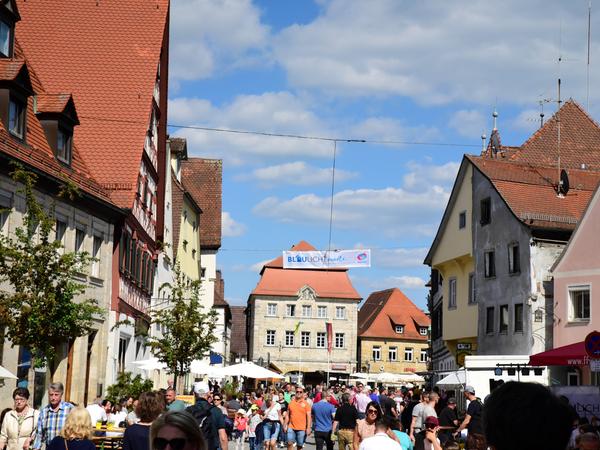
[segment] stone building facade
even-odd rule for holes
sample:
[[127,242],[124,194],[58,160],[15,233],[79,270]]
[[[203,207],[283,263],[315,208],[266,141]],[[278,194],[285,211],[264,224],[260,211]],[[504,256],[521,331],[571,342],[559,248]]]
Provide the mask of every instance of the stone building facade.
[[[327,376],[340,380],[348,379],[349,374],[357,370],[356,356],[358,305],[361,299],[351,283],[346,270],[327,270],[283,269],[282,257],[265,264],[261,272],[261,279],[249,297],[247,311],[247,329],[248,359],[278,369],[285,375],[296,381],[299,373],[301,382],[312,384],[326,380]],[[303,241],[291,249],[297,251],[311,251],[315,248]]]

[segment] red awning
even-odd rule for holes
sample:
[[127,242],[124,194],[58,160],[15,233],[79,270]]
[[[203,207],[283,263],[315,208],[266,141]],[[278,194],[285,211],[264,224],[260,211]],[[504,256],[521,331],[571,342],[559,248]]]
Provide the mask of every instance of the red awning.
[[584,341],[560,347],[533,355],[530,356],[529,364],[536,366],[581,366],[589,364],[589,360],[585,348]]

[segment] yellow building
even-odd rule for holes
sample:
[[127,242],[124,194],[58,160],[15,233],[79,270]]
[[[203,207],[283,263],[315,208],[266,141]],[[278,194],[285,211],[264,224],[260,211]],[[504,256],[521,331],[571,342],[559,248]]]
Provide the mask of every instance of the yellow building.
[[432,317],[435,322],[437,316],[443,317],[442,324],[442,338],[445,345],[453,356],[458,366],[462,366],[466,355],[475,353],[477,348],[477,332],[478,310],[476,298],[472,234],[472,180],[473,170],[472,165],[467,158],[463,158],[453,189],[436,236],[425,260],[426,264],[439,273],[437,283],[442,295],[442,301],[434,306],[442,310],[432,309]]
[[388,372],[392,373],[421,372],[426,371],[429,357],[429,336],[430,318],[421,310],[397,288],[372,293],[368,298],[359,311],[358,318],[359,362],[361,371],[368,373]]

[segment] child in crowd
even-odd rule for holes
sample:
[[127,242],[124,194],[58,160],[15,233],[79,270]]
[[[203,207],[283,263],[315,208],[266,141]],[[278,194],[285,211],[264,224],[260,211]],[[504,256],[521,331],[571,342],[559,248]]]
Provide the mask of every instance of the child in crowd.
[[247,429],[248,419],[246,416],[246,411],[243,409],[239,409],[236,413],[234,422],[234,426],[233,435],[236,445],[236,450],[242,450],[244,442],[246,429]]
[[262,422],[262,418],[260,413],[258,405],[252,405],[250,409],[251,414],[248,420],[247,427],[247,431],[249,438],[249,450],[259,450],[261,442],[256,440],[256,429],[258,425]]

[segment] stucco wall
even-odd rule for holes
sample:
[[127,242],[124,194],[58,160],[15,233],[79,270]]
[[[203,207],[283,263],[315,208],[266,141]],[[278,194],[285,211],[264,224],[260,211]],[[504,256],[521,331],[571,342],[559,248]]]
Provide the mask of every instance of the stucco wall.
[[[421,341],[409,341],[369,338],[360,338],[360,364],[359,368],[363,371],[370,373],[387,372],[392,373],[421,372],[427,370],[427,359],[421,362],[421,350],[428,350],[428,343]],[[373,360],[373,347],[380,347],[380,360]],[[396,360],[394,361],[389,358],[389,352],[390,348],[396,348]],[[406,348],[412,349],[412,359],[409,361],[404,358]]]

